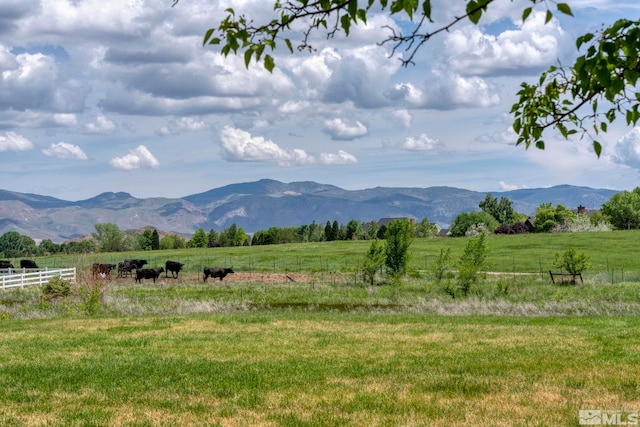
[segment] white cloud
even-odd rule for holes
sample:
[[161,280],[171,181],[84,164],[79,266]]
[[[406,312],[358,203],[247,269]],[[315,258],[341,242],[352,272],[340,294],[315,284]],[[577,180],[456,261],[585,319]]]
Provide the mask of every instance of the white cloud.
[[33,149],[34,145],[26,138],[16,133],[10,131],[3,134],[5,135],[0,135],[0,152],[5,151],[28,151]]
[[146,169],[159,167],[159,162],[151,152],[143,145],[141,145],[131,151],[130,149],[128,154],[122,157],[117,157],[110,160],[109,164],[117,169],[128,170]]
[[52,143],[48,149],[43,149],[42,151],[45,155],[58,158],[65,159],[70,159],[87,160],[88,158],[84,152],[79,146],[63,142],[57,143]]
[[273,142],[260,136],[254,137],[248,132],[235,128],[226,125],[220,133],[221,147],[223,151],[223,157],[232,161],[243,161],[274,162],[282,166],[297,166],[315,164],[323,164],[328,165],[356,163],[357,159],[353,155],[341,150],[337,154],[327,153],[321,153],[316,157],[301,149],[284,149]]
[[232,161],[246,161],[275,162],[282,166],[289,166],[313,163],[313,158],[302,149],[287,150],[282,148],[273,142],[260,136],[254,137],[248,132],[235,128],[229,126],[225,126],[220,133],[221,145],[223,152],[223,157]]
[[323,153],[319,154],[319,163],[329,165],[350,164],[357,163],[356,157],[340,149],[337,154]]
[[567,39],[565,32],[560,28],[557,19],[545,24],[545,13],[540,11],[532,14],[519,29],[505,31],[496,36],[483,33],[479,26],[465,26],[450,33],[446,38],[444,51],[447,56],[448,67],[462,75],[491,75],[510,74],[519,70],[546,68],[560,56],[561,50]]
[[368,130],[359,120],[354,123],[349,123],[339,117],[334,119],[324,121],[324,130],[335,140],[352,140],[368,135]]
[[117,129],[117,125],[112,121],[103,115],[100,115],[96,117],[94,122],[85,124],[84,129],[85,133],[90,134],[99,134],[104,135],[113,134]]
[[440,140],[432,138],[425,133],[421,133],[418,137],[406,137],[404,141],[397,143],[383,143],[384,147],[407,151],[438,152],[444,148],[444,144]]
[[616,162],[630,166],[636,169],[640,169],[640,127],[635,127],[621,137],[617,142],[613,148],[612,159]]

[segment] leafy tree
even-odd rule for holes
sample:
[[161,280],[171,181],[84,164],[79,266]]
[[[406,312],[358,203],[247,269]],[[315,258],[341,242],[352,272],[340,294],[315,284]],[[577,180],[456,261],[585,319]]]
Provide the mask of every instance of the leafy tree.
[[160,248],[160,240],[158,231],[155,228],[152,233],[151,245],[151,249],[154,250],[159,250]]
[[208,234],[208,239],[207,246],[212,247],[210,246],[214,246],[218,242],[219,238],[219,234],[216,230],[212,229],[211,228]]
[[615,194],[606,202],[601,207],[602,213],[608,217],[612,225],[617,229],[627,230],[640,228],[640,187],[636,187],[632,192],[626,191]]
[[387,230],[387,226],[383,224],[378,228],[377,237],[379,239],[386,239]]
[[452,237],[458,237],[465,236],[469,230],[476,227],[480,224],[484,224],[488,230],[495,230],[499,225],[493,216],[486,212],[482,211],[472,211],[470,212],[464,212],[455,217],[450,227],[450,231],[449,232]]
[[22,235],[15,231],[11,231],[3,234],[0,238],[0,253],[4,253],[4,256],[9,258],[33,255],[37,253],[37,247],[34,240],[28,236]]
[[332,227],[330,221],[327,221],[325,227],[324,232],[326,240],[327,241],[331,241],[335,240]]
[[98,246],[101,252],[118,252],[126,250],[125,238],[125,234],[116,224],[110,223],[101,223],[94,226],[97,232],[91,234],[98,241]]
[[367,235],[368,239],[374,239],[378,238],[378,226],[376,221],[372,221],[369,225],[368,229],[367,230]]
[[194,233],[192,237],[187,244],[187,247],[192,248],[199,248],[207,247],[208,241],[208,236],[206,232],[205,232],[203,228],[198,228]]
[[169,234],[164,236],[160,239],[160,249],[164,250],[169,249],[180,249],[186,247],[185,239],[177,235],[173,234]]
[[559,204],[554,208],[551,203],[543,203],[536,209],[534,228],[536,232],[549,232],[558,226],[563,224],[568,221],[572,220],[575,216],[573,212],[565,207],[561,204]]
[[438,231],[438,226],[429,222],[429,220],[425,217],[419,222],[414,226],[415,236],[417,238],[426,238],[434,236]]
[[[549,128],[556,128],[565,138],[578,133],[591,137],[594,151],[599,157],[602,145],[589,133],[607,132],[607,125],[623,114],[627,125],[635,124],[640,117],[638,109],[640,102],[632,89],[640,75],[639,59],[640,55],[640,20],[621,19],[599,31],[587,33],[577,38],[576,46],[585,53],[577,57],[574,64],[569,66],[555,65],[543,73],[535,84],[522,83],[518,98],[511,111],[514,116],[513,128],[518,135],[517,144],[544,149],[543,132]],[[294,52],[294,41],[298,51],[315,51],[311,41],[315,33],[324,31],[327,39],[342,31],[348,37],[352,26],[367,23],[368,18],[380,9],[403,22],[403,33],[387,26],[387,31],[381,33],[379,44],[392,46],[392,53],[403,51],[407,53],[401,60],[403,65],[413,64],[414,57],[421,47],[433,37],[448,30],[465,19],[477,25],[490,8],[498,8],[496,0],[467,0],[463,9],[459,10],[450,21],[434,26],[433,17],[437,16],[438,1],[430,0],[384,0],[361,2],[351,0],[330,0],[320,1],[292,0],[274,2],[273,16],[260,24],[228,7],[226,16],[204,34],[203,45],[220,45],[222,55],[242,54],[247,68],[252,61],[260,62],[271,72],[275,66],[274,58],[270,54],[281,42],[290,52]],[[546,23],[550,21],[555,13],[574,16],[568,3],[543,0],[530,0],[522,3],[522,20],[526,21],[536,8],[546,10]],[[290,39],[298,28],[302,33],[298,42]]]
[[488,213],[500,224],[513,224],[515,221],[516,214],[512,206],[512,202],[506,197],[501,197],[499,201],[490,194],[492,193],[488,193],[483,201],[478,204],[481,210]]
[[569,248],[562,253],[556,252],[555,257],[554,266],[564,270],[572,275],[572,283],[575,284],[575,276],[580,275],[585,270],[590,267],[589,260],[590,262],[589,256],[583,252],[578,253],[575,248]]
[[333,239],[331,240],[341,240],[340,231],[340,226],[337,220],[334,220],[332,224],[331,231],[331,232]]
[[377,273],[385,263],[387,258],[386,251],[386,245],[385,241],[376,239],[371,242],[369,250],[365,256],[363,263],[363,280],[372,287],[375,283],[375,277]]
[[58,244],[54,243],[51,239],[43,239],[38,246],[39,251],[39,254],[44,255],[54,254],[60,252],[61,248]]
[[386,234],[386,264],[389,274],[396,277],[405,274],[409,258],[409,248],[412,242],[413,230],[412,224],[406,219],[393,220],[388,226]]
[[152,232],[150,229],[146,229],[142,233],[138,235],[137,242],[137,248],[140,250],[148,251],[152,250]]

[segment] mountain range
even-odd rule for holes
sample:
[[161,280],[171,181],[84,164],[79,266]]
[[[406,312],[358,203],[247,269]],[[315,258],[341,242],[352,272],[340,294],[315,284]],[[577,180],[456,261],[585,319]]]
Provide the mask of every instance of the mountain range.
[[[312,182],[299,182],[285,183],[268,179],[228,185],[180,198],[137,198],[126,192],[105,192],[87,200],[67,201],[48,196],[0,190],[0,235],[12,230],[37,240],[50,239],[57,243],[92,234],[97,223],[113,223],[123,230],[152,226],[156,229],[190,236],[198,228],[221,231],[234,224],[251,233],[271,227],[297,226],[314,222],[325,225],[326,221],[345,223],[353,219],[367,222],[392,217],[414,217],[418,221],[425,217],[431,222],[446,228],[459,213],[475,210],[488,193],[449,187],[379,187],[361,190],[346,190],[336,186]],[[540,204],[546,202],[574,209],[581,205],[589,209],[598,209],[618,191],[613,190],[563,185],[548,188],[526,189],[491,193],[495,198],[508,197],[517,212],[533,215]]]

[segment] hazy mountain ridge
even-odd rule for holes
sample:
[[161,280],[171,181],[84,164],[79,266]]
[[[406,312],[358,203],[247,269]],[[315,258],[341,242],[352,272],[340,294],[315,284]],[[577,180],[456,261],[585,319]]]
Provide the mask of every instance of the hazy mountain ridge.
[[[459,213],[478,209],[479,204],[488,193],[450,187],[381,187],[359,190],[347,190],[334,186],[307,181],[303,182],[284,183],[274,180],[265,179],[255,182],[233,184],[180,198],[167,198],[157,197],[141,199],[124,192],[107,192],[85,200],[67,201],[48,196],[0,190],[0,236],[8,231],[15,231],[36,239],[49,239],[60,242],[95,232],[95,223],[116,223],[122,230],[138,229],[149,225],[163,231],[190,235],[199,228],[222,230],[234,223],[249,233],[275,226],[282,227],[330,221],[345,223],[352,219],[364,221],[377,220],[384,217],[414,217],[419,220],[425,217],[442,226],[447,226]],[[581,205],[589,209],[597,209],[618,191],[565,185],[547,188],[518,190],[492,193],[495,198],[506,197],[511,200],[516,211],[532,215],[541,203],[561,204],[574,209]]]

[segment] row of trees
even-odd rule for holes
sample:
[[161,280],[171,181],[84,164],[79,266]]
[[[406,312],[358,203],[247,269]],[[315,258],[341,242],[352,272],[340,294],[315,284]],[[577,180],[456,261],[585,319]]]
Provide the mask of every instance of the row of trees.
[[489,193],[483,201],[479,203],[480,211],[465,212],[458,215],[453,221],[449,232],[450,236],[475,236],[485,232],[493,232],[499,234],[514,234],[530,232],[567,232],[608,231],[614,229],[628,230],[633,229],[640,229],[640,186],[631,191],[625,191],[615,194],[597,210],[589,212],[575,212],[558,203],[555,207],[550,203],[542,203],[537,209],[534,217],[530,218],[524,214],[515,212],[509,199],[502,197],[498,200]]

